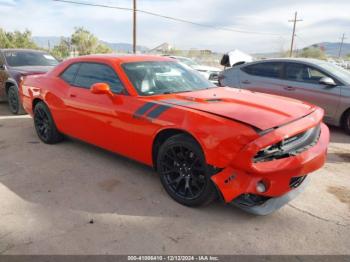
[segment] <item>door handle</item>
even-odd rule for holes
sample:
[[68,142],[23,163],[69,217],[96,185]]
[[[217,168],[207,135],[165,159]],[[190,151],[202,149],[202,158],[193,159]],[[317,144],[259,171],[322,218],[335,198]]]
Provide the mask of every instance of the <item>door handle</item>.
[[295,89],[296,88],[291,86],[288,86],[284,87],[285,90],[290,91],[294,91]]
[[241,84],[251,84],[251,82],[247,80],[245,80],[241,82],[243,83]]
[[70,97],[74,98],[78,95],[75,94],[70,94]]

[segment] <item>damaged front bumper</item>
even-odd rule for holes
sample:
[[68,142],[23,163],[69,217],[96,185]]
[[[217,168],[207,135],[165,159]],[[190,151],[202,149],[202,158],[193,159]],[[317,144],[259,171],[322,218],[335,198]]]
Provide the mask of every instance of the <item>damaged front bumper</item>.
[[309,177],[305,177],[305,178],[302,182],[298,187],[279,197],[275,197],[266,199],[265,201],[254,203],[254,201],[246,199],[246,195],[242,195],[242,196],[235,199],[229,204],[231,204],[249,213],[256,215],[267,215],[274,212],[295,198],[304,191],[310,179]]
[[[240,203],[238,206],[247,211],[257,214],[268,214],[279,208],[298,195],[302,191],[305,186],[307,181],[303,181],[296,186],[295,181],[304,178],[309,174],[322,167],[326,161],[327,149],[329,141],[329,131],[327,126],[322,123],[323,112],[318,110],[313,113],[301,119],[286,125],[264,135],[247,145],[238,155],[233,161],[231,165],[211,177],[225,202],[235,204]],[[263,149],[270,146],[318,126],[321,130],[317,141],[313,142],[301,152],[299,152],[268,161],[259,162],[254,161],[254,157]],[[256,196],[257,203],[250,205],[242,205],[242,197],[247,195]]]

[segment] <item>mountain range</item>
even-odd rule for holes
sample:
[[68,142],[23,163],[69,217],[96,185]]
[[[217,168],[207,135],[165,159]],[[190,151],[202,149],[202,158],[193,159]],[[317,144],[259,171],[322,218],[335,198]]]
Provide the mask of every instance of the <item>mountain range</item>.
[[[340,46],[341,42],[323,42],[315,44],[308,46],[303,48],[319,47],[323,49],[327,56],[332,57],[338,57],[339,53]],[[272,52],[268,53],[259,53],[253,54],[254,57],[259,58],[276,58],[281,56],[281,52]],[[341,55],[344,57],[350,54],[350,43],[343,43]]]
[[[319,43],[312,46],[314,46],[316,45],[324,49],[325,53],[329,56],[337,57],[339,53],[340,45],[342,43],[336,42],[337,43],[327,42],[321,42],[323,43]],[[341,54],[344,56],[350,54],[350,43],[343,43],[342,50]]]
[[[53,48],[54,46],[59,44],[61,37],[55,36],[34,36],[33,41],[39,46],[43,48]],[[307,47],[319,46],[325,50],[326,56],[337,57],[339,53],[340,42],[322,42],[320,43],[314,44]],[[128,53],[132,52],[132,44],[128,43],[110,43],[112,42],[101,41],[101,43],[105,44],[115,51]],[[254,56],[259,57],[276,57],[280,56],[280,52],[273,52],[269,53],[264,53],[254,54]],[[342,55],[344,56],[350,54],[350,43],[344,43],[342,49]],[[137,51],[146,51],[150,49],[143,46],[137,46]]]
[[[45,48],[45,49],[52,48],[56,45],[58,45],[61,39],[61,37],[55,36],[33,36],[32,38],[35,43],[40,47]],[[126,43],[112,43],[104,41],[100,42],[108,46],[113,50],[115,51],[128,53],[132,52],[133,47],[132,44]],[[140,51],[145,51],[150,50],[146,47],[142,46],[137,46],[137,50]]]

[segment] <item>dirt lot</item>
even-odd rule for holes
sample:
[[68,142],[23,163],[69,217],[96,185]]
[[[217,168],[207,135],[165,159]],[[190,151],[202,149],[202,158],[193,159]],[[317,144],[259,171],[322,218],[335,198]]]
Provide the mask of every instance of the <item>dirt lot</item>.
[[232,207],[217,202],[205,208],[192,209],[179,205],[169,198],[162,188],[157,175],[149,168],[114,154],[86,144],[69,139],[58,145],[45,145],[39,141],[34,131],[32,119],[26,116],[18,118],[11,117],[5,104],[0,105],[0,254],[209,254],[350,254],[350,138],[337,129],[331,128],[332,135],[328,161],[324,168],[313,174],[310,185],[302,195],[276,213],[263,217],[252,216]]

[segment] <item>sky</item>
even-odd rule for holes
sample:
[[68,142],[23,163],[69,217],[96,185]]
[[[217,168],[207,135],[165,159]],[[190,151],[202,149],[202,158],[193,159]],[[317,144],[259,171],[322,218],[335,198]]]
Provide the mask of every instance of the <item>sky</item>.
[[[350,43],[350,0],[344,0],[219,0],[137,0],[137,9],[144,10],[208,25],[214,26],[214,28],[203,27],[169,20],[140,13],[137,17],[137,32],[138,40],[137,44],[151,48],[166,42],[179,49],[208,49],[220,52],[226,52],[236,48],[249,53],[278,52],[289,49],[292,32],[292,24],[288,20],[293,19],[295,10],[303,21],[297,23],[296,40],[295,47],[300,48],[319,42],[339,42],[343,33],[347,34]],[[118,43],[132,43],[132,12],[119,10],[75,5],[47,0],[0,0],[0,27],[7,31],[30,29],[34,36],[70,36],[76,27],[82,26],[93,33],[101,40]],[[82,2],[132,8],[132,0],[75,0]],[[223,27],[235,30],[248,31],[251,33],[243,33],[219,30]]]

